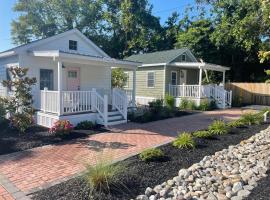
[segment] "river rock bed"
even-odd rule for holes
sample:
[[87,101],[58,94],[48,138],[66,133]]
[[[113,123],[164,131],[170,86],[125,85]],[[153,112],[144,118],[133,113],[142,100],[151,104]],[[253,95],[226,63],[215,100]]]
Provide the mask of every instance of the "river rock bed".
[[210,200],[225,200],[229,199],[236,200],[241,200],[246,198],[257,185],[259,180],[267,176],[267,170],[269,169],[270,157],[270,126],[267,129],[260,132],[246,140],[242,141],[238,144],[234,146],[230,146],[226,149],[217,152],[211,156],[206,156],[198,163],[194,164],[187,169],[181,169],[176,177],[152,188],[148,187],[143,195],[140,195],[135,199],[140,200],[155,200],[160,199],[165,200],[205,199]]

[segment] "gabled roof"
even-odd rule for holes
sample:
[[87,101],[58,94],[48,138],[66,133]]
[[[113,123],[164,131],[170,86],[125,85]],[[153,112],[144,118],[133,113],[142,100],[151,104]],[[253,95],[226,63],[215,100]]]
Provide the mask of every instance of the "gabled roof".
[[64,32],[47,38],[36,40],[27,44],[24,44],[13,48],[2,52],[0,52],[0,57],[4,57],[17,54],[18,52],[22,50],[26,50],[35,46],[42,45],[40,44],[45,44],[50,41],[54,40],[58,38],[63,37],[69,34],[74,33],[78,34],[85,42],[93,47],[105,57],[110,57],[110,56],[106,54],[103,50],[96,45],[88,38],[82,33],[77,29],[75,28]]
[[124,59],[137,62],[143,62],[141,63],[146,64],[165,63],[169,63],[185,52],[190,50],[187,49],[189,48],[182,48],[178,49],[169,50],[161,51],[157,51],[157,52],[141,54],[133,55]]

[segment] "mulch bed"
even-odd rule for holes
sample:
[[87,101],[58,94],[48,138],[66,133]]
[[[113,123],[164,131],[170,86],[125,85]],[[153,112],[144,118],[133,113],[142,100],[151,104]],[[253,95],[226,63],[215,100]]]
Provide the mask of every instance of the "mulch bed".
[[20,134],[15,130],[8,127],[4,128],[5,127],[1,126],[0,131],[0,155],[6,154],[14,152],[21,151],[29,149],[46,145],[53,144],[78,138],[86,137],[89,135],[106,131],[105,129],[104,129],[100,126],[93,130],[89,130],[85,131],[77,130],[72,132],[68,135],[63,137],[56,136],[49,133],[47,128],[45,128],[40,126],[36,126],[29,128],[29,130],[25,132],[27,133]]
[[[187,168],[193,164],[198,162],[203,159],[204,156],[213,154],[218,151],[228,147],[230,145],[234,145],[240,143],[240,141],[247,139],[258,132],[267,128],[270,124],[266,124],[262,125],[257,125],[245,128],[234,128],[229,134],[217,137],[211,140],[203,139],[197,139],[197,149],[187,150],[177,149],[168,144],[160,147],[164,152],[167,158],[162,161],[151,162],[147,163],[140,160],[138,156],[134,156],[118,163],[125,168],[124,172],[116,178],[124,187],[118,186],[118,190],[113,186],[110,193],[94,192],[92,199],[101,200],[124,200],[134,198],[140,194],[144,194],[145,189],[148,187],[152,187],[176,176],[181,168]],[[62,200],[89,199],[90,190],[85,181],[81,177],[75,178],[59,184],[33,194],[33,198],[36,200],[41,200],[58,199]]]

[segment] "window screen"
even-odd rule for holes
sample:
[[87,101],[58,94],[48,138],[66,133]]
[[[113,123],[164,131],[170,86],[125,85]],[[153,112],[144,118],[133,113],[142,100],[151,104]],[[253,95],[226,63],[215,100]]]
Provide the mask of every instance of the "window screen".
[[53,90],[53,70],[43,69],[41,69],[40,72],[40,89],[43,90],[46,86],[48,89],[49,90]]

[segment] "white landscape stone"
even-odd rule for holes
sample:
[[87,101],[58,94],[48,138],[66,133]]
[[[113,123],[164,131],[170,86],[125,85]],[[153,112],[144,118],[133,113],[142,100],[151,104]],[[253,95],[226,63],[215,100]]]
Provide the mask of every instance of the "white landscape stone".
[[179,200],[193,199],[224,200],[228,199],[235,200],[241,200],[248,196],[253,188],[257,186],[257,182],[266,176],[266,173],[269,168],[270,160],[270,126],[267,129],[236,145],[220,151],[211,156],[206,156],[198,163],[196,163],[187,169],[180,169],[178,176],[175,177],[161,184],[154,187],[154,189],[148,187],[145,192],[145,195],[140,195],[136,198],[139,200]]

